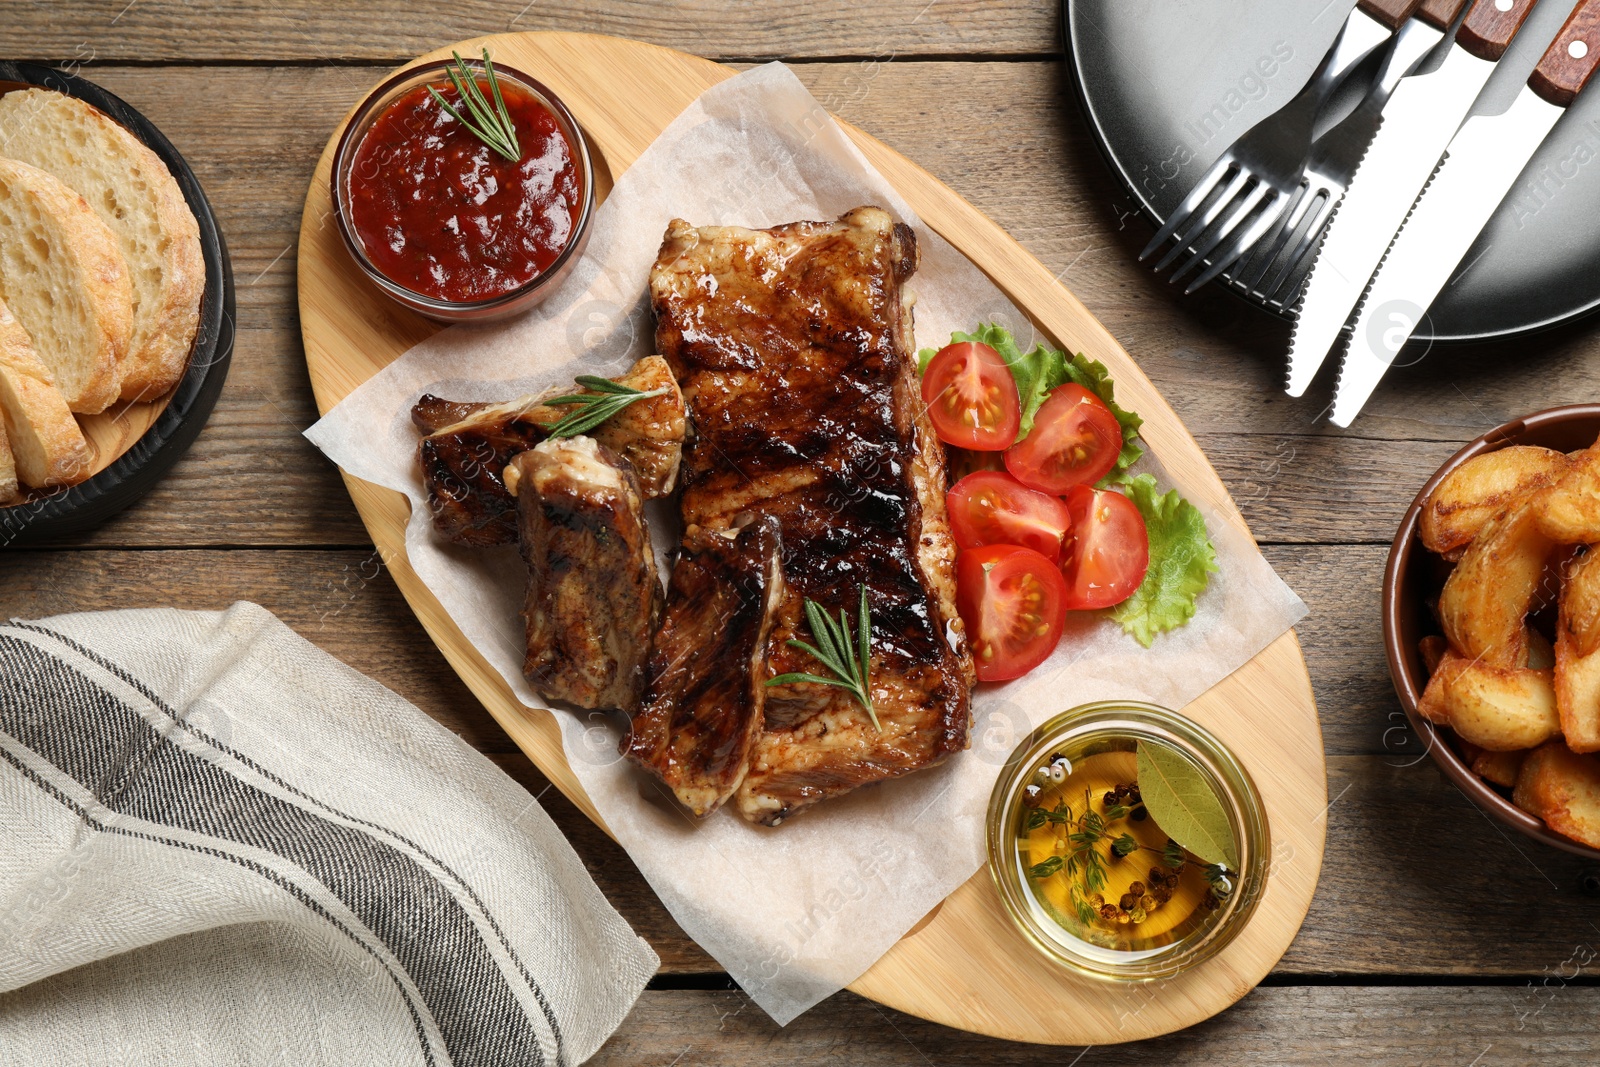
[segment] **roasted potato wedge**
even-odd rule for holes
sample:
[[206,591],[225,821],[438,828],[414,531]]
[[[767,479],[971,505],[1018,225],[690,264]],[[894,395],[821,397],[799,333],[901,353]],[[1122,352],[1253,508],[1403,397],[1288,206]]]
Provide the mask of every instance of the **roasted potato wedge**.
[[1431,674],[1437,670],[1439,664],[1448,648],[1448,644],[1444,638],[1437,635],[1429,635],[1419,640],[1419,654],[1427,671]]
[[1560,614],[1560,627],[1572,636],[1575,654],[1586,657],[1600,650],[1600,551],[1592,551],[1575,560],[1566,568],[1561,585]]
[[1576,753],[1600,752],[1600,651],[1595,647],[1600,635],[1600,553],[1593,552],[1577,560],[1568,570],[1562,586],[1555,650],[1555,688],[1562,729],[1568,745]]
[[1439,619],[1452,648],[1467,658],[1498,668],[1521,668],[1527,663],[1528,640],[1525,620],[1539,592],[1546,567],[1557,547],[1539,528],[1535,493],[1485,522],[1445,584],[1438,603]]
[[1600,541],[1600,442],[1568,462],[1566,467],[1540,495],[1539,525],[1542,531],[1553,540],[1565,544],[1589,544]]
[[1553,831],[1592,847],[1600,847],[1600,757],[1575,754],[1559,741],[1553,741],[1527,755],[1519,772],[1512,800],[1520,808],[1542,819]]
[[1551,669],[1500,668],[1450,652],[1446,653],[1418,705],[1419,713],[1433,722],[1449,725],[1462,739],[1487,751],[1513,751],[1532,748],[1560,735],[1560,722],[1557,710]]
[[1525,751],[1495,752],[1483,751],[1471,763],[1472,771],[1492,783],[1506,787],[1514,787],[1517,782],[1520,770],[1527,755]]
[[1487,521],[1532,490],[1551,484],[1569,466],[1567,457],[1552,450],[1530,446],[1512,446],[1474,457],[1460,465],[1437,485],[1420,512],[1419,533],[1424,546],[1451,559],[1457,559]]

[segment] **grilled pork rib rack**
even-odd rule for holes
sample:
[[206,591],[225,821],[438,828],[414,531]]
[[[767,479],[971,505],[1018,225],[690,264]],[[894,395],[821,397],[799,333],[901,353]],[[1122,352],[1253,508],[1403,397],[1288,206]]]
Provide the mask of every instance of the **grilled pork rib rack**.
[[[516,505],[505,488],[502,473],[514,455],[534,447],[572,409],[543,403],[552,397],[584,390],[558,388],[504,402],[456,402],[424,394],[410,412],[413,424],[425,435],[419,447],[419,460],[436,531],[451,543],[479,547],[517,542]],[[669,392],[633,403],[592,432],[591,437],[629,461],[647,499],[670,494],[676,482],[685,430],[685,406],[669,368],[659,356],[648,356],[614,381],[645,393],[664,387]]]
[[810,682],[772,687],[766,694],[763,728],[734,801],[744,818],[773,825],[822,799],[936,764],[967,746],[973,672],[954,598],[954,549],[945,508],[944,456],[921,399],[913,349],[910,300],[902,287],[918,264],[914,234],[879,208],[863,206],[832,222],[799,222],[764,230],[670,223],[650,280],[658,344],[683,390],[695,431],[685,450],[681,507],[685,528],[725,529],[746,511],[776,519],[782,532],[784,592],[768,643],[769,675],[819,671],[819,663],[787,641],[811,638],[802,605],[809,598],[831,613],[855,606],[865,583],[872,606],[871,691],[881,732],[848,692]]

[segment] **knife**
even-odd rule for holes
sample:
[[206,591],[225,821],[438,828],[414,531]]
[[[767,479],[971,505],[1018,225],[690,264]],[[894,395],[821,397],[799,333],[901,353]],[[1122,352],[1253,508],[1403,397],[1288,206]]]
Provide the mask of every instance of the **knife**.
[[1422,194],[1377,271],[1357,319],[1336,392],[1332,422],[1346,428],[1370,396],[1382,376],[1546,137],[1600,65],[1600,0],[1584,0],[1574,10],[1507,112],[1471,117],[1454,137],[1432,182]]
[[[1333,348],[1337,346],[1343,328],[1389,244],[1510,43],[1536,0],[1514,0],[1502,11],[1503,0],[1475,0],[1441,66],[1431,73],[1410,75],[1399,83],[1382,114],[1382,122],[1335,213],[1307,281],[1290,343],[1287,393],[1301,397]],[[1462,0],[1429,1],[1417,16],[1437,28],[1448,29],[1463,5]]]

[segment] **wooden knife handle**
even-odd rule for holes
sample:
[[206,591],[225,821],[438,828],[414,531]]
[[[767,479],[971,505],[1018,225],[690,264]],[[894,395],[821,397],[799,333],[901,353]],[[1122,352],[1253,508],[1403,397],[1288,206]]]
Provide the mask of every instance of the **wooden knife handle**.
[[1535,0],[1476,0],[1457,34],[1456,41],[1472,55],[1495,63],[1500,59],[1533,7]]
[[1367,14],[1391,29],[1396,29],[1410,17],[1420,4],[1421,0],[1359,0],[1358,7]]
[[1600,0],[1585,0],[1573,12],[1529,79],[1529,86],[1543,99],[1562,107],[1570,105],[1600,64]]
[[1465,5],[1467,0],[1424,0],[1417,12],[1417,17],[1440,30],[1448,30]]

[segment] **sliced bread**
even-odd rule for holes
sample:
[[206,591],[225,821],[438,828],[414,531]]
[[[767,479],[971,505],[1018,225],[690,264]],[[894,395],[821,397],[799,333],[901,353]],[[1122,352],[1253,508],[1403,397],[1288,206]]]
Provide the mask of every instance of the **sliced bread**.
[[126,350],[132,323],[131,291],[127,268],[114,236],[81,196],[51,174],[18,161],[0,158],[0,297],[23,326],[73,412],[96,414],[116,402],[120,394],[119,362]]
[[120,367],[122,400],[152,399],[168,391],[182,376],[197,328],[205,275],[198,226],[175,179],[160,158],[120,124],[85,102],[46,89],[29,89],[0,96],[0,154],[50,172],[80,193],[116,236],[130,273],[134,319],[128,351]]
[[0,427],[10,442],[18,477],[28,487],[43,488],[77,484],[89,475],[94,454],[44,364],[37,357],[27,333],[5,305],[0,302]]
[[20,501],[22,496],[12,451],[3,428],[0,428],[0,506],[7,506]]

